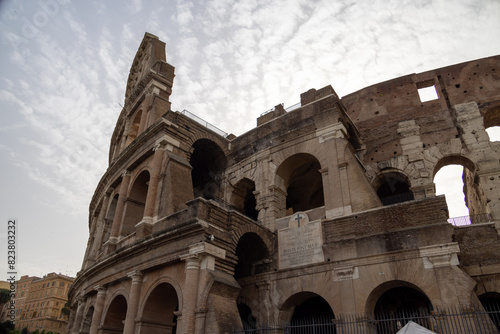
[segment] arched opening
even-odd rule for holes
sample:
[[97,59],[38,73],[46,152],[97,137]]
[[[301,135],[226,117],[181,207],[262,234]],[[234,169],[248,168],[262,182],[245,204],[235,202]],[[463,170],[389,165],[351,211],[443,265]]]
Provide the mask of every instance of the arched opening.
[[[426,318],[432,310],[432,305],[430,301],[424,293],[414,286],[408,283],[400,282],[390,282],[379,288],[379,291],[387,290],[379,296],[374,309],[374,316],[377,321],[377,333],[390,334],[396,334],[404,325],[410,321],[417,323],[422,326],[430,329],[431,325]],[[394,285],[394,287],[387,289],[386,288]]]
[[496,327],[499,332],[500,330],[500,293],[494,292],[491,292],[480,295],[479,299],[482,305],[488,314],[491,320]]
[[126,317],[127,307],[127,301],[123,295],[117,295],[113,300],[109,306],[105,316],[104,321],[102,327],[102,333],[122,333],[124,328],[124,322]]
[[289,298],[284,304],[282,308],[284,312],[290,315],[289,322],[289,330],[287,333],[299,334],[312,333],[331,334],[336,333],[335,318],[334,312],[327,301],[317,294],[310,292],[300,292]]
[[256,329],[256,319],[253,315],[252,311],[249,306],[243,303],[239,303],[238,306],[238,310],[243,327],[243,330],[251,330]]
[[134,118],[131,124],[128,132],[126,145],[128,146],[132,141],[134,141],[139,134],[139,129],[141,121],[142,114],[142,110],[141,110],[136,113]]
[[482,190],[479,178],[476,177],[474,164],[466,158],[459,156],[448,156],[439,161],[434,170],[434,182],[436,186],[436,195],[445,195],[450,217],[449,221],[456,225],[460,225],[484,222],[489,220],[489,211],[487,201]]
[[111,201],[107,212],[104,218],[104,226],[105,224],[103,231],[102,244],[104,244],[109,238],[111,233],[112,225],[114,218],[117,204],[119,195],[117,194],[116,194]]
[[193,151],[190,158],[190,163],[192,167],[191,173],[194,193],[194,197],[202,197],[208,199],[218,199],[220,196],[220,184],[222,177],[222,173],[226,166],[226,158],[221,148],[211,140],[204,139],[200,139],[193,144]]
[[269,269],[269,263],[268,258],[269,254],[265,242],[255,233],[249,232],[241,236],[236,248],[236,255],[238,258],[238,262],[235,268],[235,273],[234,275],[235,279],[251,276],[268,271]]
[[145,205],[147,197],[148,188],[150,177],[149,171],[142,171],[137,177],[134,182],[127,199],[125,202],[124,210],[123,223],[121,229],[120,235],[125,236],[135,231],[135,225],[140,222],[143,218]]
[[406,176],[398,172],[384,172],[377,177],[376,184],[377,194],[380,200],[384,206],[414,200],[414,195],[410,188],[410,184]]
[[79,332],[81,334],[88,334],[90,331],[91,323],[94,311],[94,307],[92,305],[88,310],[83,319],[81,329]]
[[175,334],[177,326],[177,317],[175,312],[179,310],[178,296],[173,286],[167,283],[161,283],[153,289],[147,298],[139,323],[138,333],[147,334]]
[[305,211],[319,207],[324,206],[324,197],[322,180],[322,176],[320,172],[321,167],[319,161],[312,155],[304,153],[299,153],[287,158],[279,167],[276,173],[277,175],[276,179],[278,187],[286,191],[285,209],[286,213],[283,215],[290,215],[296,212]]
[[486,112],[483,119],[484,121],[484,126],[488,135],[490,139],[490,141],[500,141],[500,106],[495,107],[497,108],[492,108]]
[[241,212],[245,215],[252,219],[257,220],[258,216],[258,212],[256,208],[256,199],[254,194],[255,188],[255,183],[251,180],[244,178],[237,183],[233,191],[231,199],[231,203],[237,210]]

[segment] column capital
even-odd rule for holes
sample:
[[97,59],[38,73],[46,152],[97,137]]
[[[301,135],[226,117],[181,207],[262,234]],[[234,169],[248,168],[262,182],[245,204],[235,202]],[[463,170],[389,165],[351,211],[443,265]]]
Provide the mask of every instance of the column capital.
[[128,277],[132,279],[132,284],[142,283],[143,275],[141,271],[136,271],[138,270],[134,271],[133,271],[127,274],[127,278]]
[[131,176],[131,171],[128,170],[124,170],[122,174],[122,178],[123,177]]
[[98,296],[99,295],[103,295],[105,294],[107,289],[103,286],[102,285],[98,285],[94,287],[94,290],[97,291]]
[[77,297],[77,301],[79,305],[85,303],[86,299],[85,296],[81,295]]
[[192,269],[196,269],[199,270],[201,265],[201,257],[197,254],[189,254],[179,257],[186,262],[186,270]]

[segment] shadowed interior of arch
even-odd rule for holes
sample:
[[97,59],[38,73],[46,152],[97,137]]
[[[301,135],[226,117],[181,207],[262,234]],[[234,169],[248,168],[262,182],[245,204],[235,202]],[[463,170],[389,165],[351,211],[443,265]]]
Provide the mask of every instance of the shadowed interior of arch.
[[114,298],[109,307],[106,313],[103,324],[102,329],[112,332],[123,332],[124,326],[124,321],[126,317],[127,309],[127,302],[124,296],[119,295]]
[[276,173],[278,177],[278,181],[286,192],[286,211],[287,215],[300,211],[305,211],[325,205],[323,189],[322,177],[320,172],[321,166],[318,160],[312,155],[304,153],[298,153],[286,159],[279,167]]
[[192,167],[191,173],[194,195],[194,197],[202,197],[208,199],[216,199],[220,197],[220,187],[221,175],[226,165],[226,158],[221,148],[211,140],[205,139],[199,139],[193,145],[193,151],[190,158],[190,163]]

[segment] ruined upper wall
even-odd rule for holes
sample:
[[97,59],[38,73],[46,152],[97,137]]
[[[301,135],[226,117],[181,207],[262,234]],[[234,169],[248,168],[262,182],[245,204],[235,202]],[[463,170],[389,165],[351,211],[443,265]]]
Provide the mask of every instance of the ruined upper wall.
[[[364,159],[366,163],[385,161],[402,154],[398,132],[398,123],[413,119],[420,128],[420,133],[424,147],[433,146],[459,136],[452,106],[463,103],[475,101],[479,106],[487,127],[499,124],[499,116],[495,117],[498,112],[486,115],[489,110],[497,110],[500,99],[500,56],[496,56],[450,66],[422,73],[409,75],[381,83],[368,87],[346,96],[340,100],[346,108],[348,114],[360,132],[366,148]],[[426,102],[421,102],[417,89],[434,85],[439,98]]]

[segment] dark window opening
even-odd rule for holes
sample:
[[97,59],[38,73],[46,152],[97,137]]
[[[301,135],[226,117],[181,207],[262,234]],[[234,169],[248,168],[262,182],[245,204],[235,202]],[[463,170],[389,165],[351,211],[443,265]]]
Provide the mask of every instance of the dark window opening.
[[248,217],[252,219],[257,220],[258,216],[258,212],[256,208],[256,199],[254,194],[255,190],[255,186],[254,182],[246,178],[244,178],[237,183],[233,192],[231,199],[231,205],[235,207],[235,209],[241,212]]
[[193,152],[190,159],[190,163],[193,168],[191,172],[194,194],[195,197],[202,197],[208,199],[218,199],[220,196],[220,184],[223,170],[225,169],[226,163],[226,159],[223,152],[214,142],[204,139],[196,141],[193,145]]
[[251,276],[268,271],[269,270],[268,251],[264,242],[256,233],[246,233],[239,240],[236,250],[236,255],[238,258],[238,262],[235,268],[235,273],[234,275],[235,279]]
[[404,177],[395,173],[387,173],[382,175],[382,184],[378,187],[377,194],[383,205],[389,205],[403,202],[413,200],[414,196],[407,182]]
[[322,180],[322,176],[320,172],[321,167],[319,161],[312,155],[303,153],[299,153],[290,157],[283,162],[277,170],[278,182],[282,182],[287,194],[286,199],[286,215],[290,215],[299,211],[305,211],[324,206],[324,197]]

